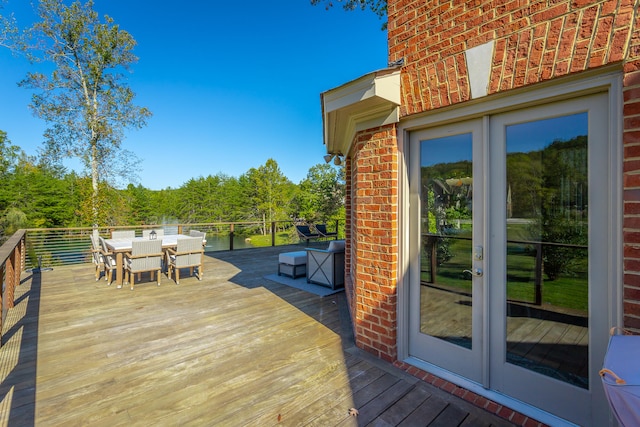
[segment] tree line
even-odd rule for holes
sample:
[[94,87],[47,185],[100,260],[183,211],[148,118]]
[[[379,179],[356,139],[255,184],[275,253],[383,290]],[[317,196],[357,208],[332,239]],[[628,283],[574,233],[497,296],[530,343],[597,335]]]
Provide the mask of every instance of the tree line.
[[[169,220],[181,223],[259,221],[265,223],[296,218],[327,221],[343,217],[344,184],[341,171],[323,164],[312,167],[304,180],[296,185],[283,176],[275,160],[270,159],[262,166],[251,169],[239,177],[232,177],[222,173],[212,176],[193,178],[178,188],[155,191],[131,184],[125,189],[115,188],[109,184],[127,175],[128,166],[137,159],[121,146],[125,130],[142,128],[151,116],[151,111],[135,104],[135,94],[128,85],[126,75],[138,58],[132,53],[137,41],[107,15],[101,17],[94,8],[94,1],[39,0],[35,6],[39,20],[28,28],[19,28],[13,16],[2,13],[4,0],[0,0],[0,46],[25,55],[34,64],[46,64],[47,73],[29,72],[19,85],[33,91],[30,107],[35,116],[45,121],[44,144],[38,157],[26,156],[19,147],[12,145],[4,132],[0,132],[0,231],[6,236],[19,228],[42,227],[68,227],[149,224],[158,224]],[[79,173],[69,172],[62,166],[62,158],[74,157],[80,160],[85,170]]]
[[[344,171],[329,164],[319,164],[310,168],[306,177],[298,184],[291,182],[281,171],[275,159],[268,159],[264,165],[249,170],[237,178],[223,173],[190,179],[179,187],[153,191],[141,185],[130,184],[121,190],[102,182],[99,194],[101,198],[98,219],[98,226],[157,224],[169,222],[185,223],[232,222],[248,221],[268,223],[275,221],[302,219],[311,222],[327,222],[344,218]],[[4,131],[0,131],[0,230],[5,237],[22,228],[88,227],[94,225],[92,177],[67,170],[58,164],[47,161],[46,157],[28,156],[19,147],[12,144]]]

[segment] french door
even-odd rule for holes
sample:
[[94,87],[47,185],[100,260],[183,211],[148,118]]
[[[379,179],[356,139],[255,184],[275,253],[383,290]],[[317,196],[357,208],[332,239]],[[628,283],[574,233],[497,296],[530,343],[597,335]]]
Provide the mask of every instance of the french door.
[[608,413],[598,374],[605,353],[610,312],[608,282],[610,229],[607,225],[612,209],[608,201],[609,177],[608,96],[603,93],[417,131],[410,133],[410,219],[411,225],[409,306],[409,354],[433,367],[581,425],[606,425]]

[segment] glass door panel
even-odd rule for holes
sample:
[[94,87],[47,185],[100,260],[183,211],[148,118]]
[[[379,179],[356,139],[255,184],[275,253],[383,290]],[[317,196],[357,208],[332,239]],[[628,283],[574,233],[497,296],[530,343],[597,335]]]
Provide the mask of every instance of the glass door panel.
[[582,388],[588,388],[588,359],[589,351],[588,316],[588,230],[588,116],[586,112],[506,126],[506,190],[507,194],[506,231],[506,362],[513,364]]
[[608,121],[609,113],[607,94],[595,94],[565,101],[504,113],[491,117],[489,132],[491,138],[489,183],[492,193],[488,225],[491,237],[490,260],[487,265],[490,336],[489,382],[491,388],[580,425],[606,425],[607,408],[598,372],[606,350],[610,311],[609,276],[611,255],[616,251],[610,247],[611,231],[609,225],[615,209],[610,202],[611,168]]
[[598,373],[606,350],[610,318],[611,278],[609,274],[615,259],[615,238],[609,225],[617,213],[608,195],[612,191],[611,148],[608,129],[609,105],[607,94],[601,93],[564,101],[524,108],[476,119],[410,132],[409,220],[411,225],[409,276],[409,315],[408,354],[424,363],[430,372],[461,378],[580,425],[607,425],[608,409]]
[[483,191],[477,180],[482,174],[483,163],[475,159],[482,159],[482,120],[470,120],[450,126],[433,128],[411,134],[410,220],[415,231],[410,238],[411,265],[410,304],[412,314],[409,319],[409,352],[439,369],[454,372],[479,383],[483,382],[483,286],[481,249],[483,208]]
[[420,332],[469,349],[473,348],[472,331],[472,276],[464,271],[471,271],[473,175],[472,164],[472,133],[460,134],[421,141],[421,196],[422,206],[420,219],[422,232],[420,295],[421,304],[420,319]]

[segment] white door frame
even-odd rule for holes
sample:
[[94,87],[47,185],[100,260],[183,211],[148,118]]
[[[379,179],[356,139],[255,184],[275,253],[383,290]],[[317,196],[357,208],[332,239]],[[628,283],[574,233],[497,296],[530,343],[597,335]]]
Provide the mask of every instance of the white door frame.
[[[545,423],[562,426],[565,421],[539,409],[497,392],[485,389],[482,384],[471,381],[410,356],[409,351],[409,274],[410,260],[416,256],[409,244],[410,228],[409,204],[415,202],[409,198],[409,138],[411,132],[427,128],[465,120],[562,100],[570,99],[590,94],[606,92],[609,103],[609,164],[607,182],[611,215],[608,225],[609,249],[606,262],[609,266],[607,275],[609,308],[608,326],[622,325],[622,133],[622,74],[618,68],[609,68],[601,72],[585,73],[581,79],[571,77],[537,85],[533,88],[514,90],[505,95],[500,94],[475,101],[470,101],[459,107],[450,107],[399,121],[398,146],[401,153],[399,169],[401,178],[399,183],[401,199],[399,204],[400,232],[400,246],[398,280],[398,359],[406,362],[485,397]],[[485,132],[490,132],[485,125]]]
[[[482,366],[484,347],[483,313],[486,302],[484,295],[484,276],[472,276],[472,283],[472,348],[468,349],[425,334],[420,331],[419,320],[415,317],[408,320],[412,323],[411,330],[416,331],[420,338],[411,340],[410,345],[417,345],[424,349],[437,347],[441,350],[439,356],[432,359],[434,363],[440,366],[448,366],[466,378],[473,378],[478,382],[483,382],[486,376]],[[473,224],[483,224],[479,227],[473,226],[472,237],[474,245],[484,245],[484,221],[485,202],[483,194],[483,185],[476,185],[476,179],[482,181],[484,176],[484,164],[482,160],[483,144],[479,143],[483,137],[482,132],[482,120],[476,119],[414,132],[412,139],[424,140],[441,138],[453,135],[469,134],[472,138],[473,192],[472,204]],[[412,173],[413,184],[413,192],[410,197],[417,209],[412,210],[411,215],[417,215],[410,220],[415,224],[419,223],[421,215],[419,199],[420,187],[420,176]],[[416,257],[409,267],[413,269],[413,275],[419,276],[421,267],[419,257],[420,249],[413,246],[422,244],[416,239],[411,242],[411,251]],[[469,252],[469,267],[475,269],[484,269],[484,260],[475,261]],[[420,295],[416,295],[409,300],[413,311],[419,311],[421,302]],[[412,158],[411,170],[420,170],[421,154]],[[421,148],[413,146],[417,152],[421,152]]]

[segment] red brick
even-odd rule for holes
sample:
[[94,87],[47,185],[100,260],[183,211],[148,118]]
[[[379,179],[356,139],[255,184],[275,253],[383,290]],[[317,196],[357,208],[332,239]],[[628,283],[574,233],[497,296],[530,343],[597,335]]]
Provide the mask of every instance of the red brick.
[[624,318],[623,322],[623,326],[624,328],[632,330],[635,334],[640,334],[640,318],[636,317],[630,316],[625,315]]
[[625,287],[623,291],[623,296],[624,300],[630,301],[633,302],[640,303],[640,289],[637,288]]
[[626,301],[626,299],[623,305],[624,307],[624,312],[625,316],[629,316],[640,317],[640,304],[636,301]]
[[626,286],[636,287],[640,288],[640,272],[638,272],[626,271],[623,277],[623,284]]

